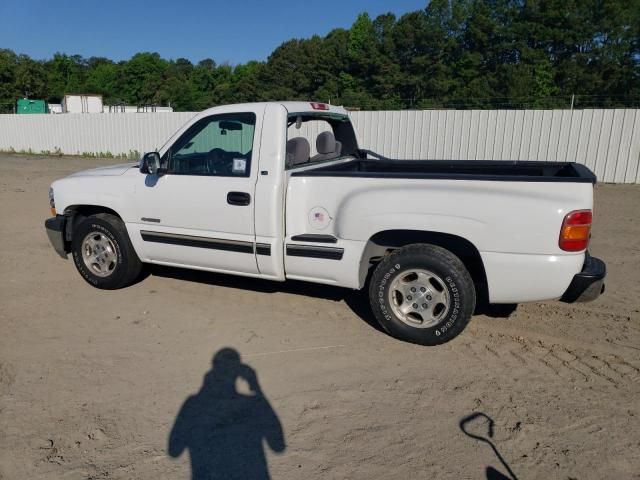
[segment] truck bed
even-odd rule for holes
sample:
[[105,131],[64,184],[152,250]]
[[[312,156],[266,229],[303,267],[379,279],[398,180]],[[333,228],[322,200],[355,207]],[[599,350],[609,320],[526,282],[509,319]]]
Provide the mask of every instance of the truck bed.
[[317,167],[292,173],[293,176],[323,176],[373,178],[441,179],[456,180],[548,182],[596,183],[596,176],[586,166],[572,162],[508,161],[452,160],[387,160],[353,159],[348,161],[321,165]]

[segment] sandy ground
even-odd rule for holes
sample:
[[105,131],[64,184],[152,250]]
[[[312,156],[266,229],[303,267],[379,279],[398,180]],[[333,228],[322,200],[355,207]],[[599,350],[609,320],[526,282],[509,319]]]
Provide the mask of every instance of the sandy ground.
[[[366,304],[358,293],[301,283],[282,284],[158,268],[134,287],[112,292],[91,289],[77,274],[71,262],[60,260],[49,246],[42,224],[48,213],[48,183],[76,170],[109,162],[95,159],[0,156],[0,479],[129,479],[190,478],[189,448],[195,465],[196,478],[264,478],[267,468],[274,479],[345,479],[500,478],[495,472],[509,473],[489,444],[464,434],[459,423],[470,414],[484,413],[465,424],[468,433],[486,438],[491,417],[494,447],[518,478],[640,478],[640,187],[598,185],[592,253],[608,262],[607,293],[594,303],[573,305],[554,303],[521,305],[510,317],[475,316],[464,333],[449,344],[429,349],[391,339],[367,322]],[[212,357],[227,346],[241,356],[242,365],[227,349],[217,356],[216,368],[210,372]]]

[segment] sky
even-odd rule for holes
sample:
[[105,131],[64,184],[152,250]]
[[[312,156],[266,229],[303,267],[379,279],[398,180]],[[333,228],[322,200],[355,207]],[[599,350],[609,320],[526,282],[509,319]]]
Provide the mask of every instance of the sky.
[[218,64],[226,62],[236,65],[251,60],[266,60],[269,54],[283,42],[292,38],[307,38],[315,34],[323,36],[335,28],[349,28],[360,12],[366,11],[373,18],[383,13],[392,12],[399,16],[407,12],[425,8],[428,0],[223,0],[0,0],[0,48],[8,48],[36,59],[50,58],[54,53],[79,54],[85,57],[100,56],[118,60],[128,59],[137,52],[146,51],[158,52],[166,59],[183,57],[195,62],[205,58],[213,58]]

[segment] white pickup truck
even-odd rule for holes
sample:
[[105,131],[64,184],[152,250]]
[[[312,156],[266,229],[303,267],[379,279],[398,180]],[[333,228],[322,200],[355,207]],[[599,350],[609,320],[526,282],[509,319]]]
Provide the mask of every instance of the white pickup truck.
[[49,192],[53,218],[46,220],[46,230],[54,249],[65,259],[70,252],[77,269],[86,281],[97,288],[114,289],[132,284],[140,275],[144,262],[282,281],[293,279],[357,289],[367,286],[373,314],[387,332],[404,340],[431,346],[451,340],[465,328],[478,302],[501,304],[558,299],[568,302],[593,300],[604,291],[605,264],[587,253],[591,230],[594,174],[577,163],[478,161],[393,161],[359,148],[356,135],[345,109],[320,103],[272,102],[215,107],[196,115],[156,152],[145,153],[140,163],[86,170],[54,182]]

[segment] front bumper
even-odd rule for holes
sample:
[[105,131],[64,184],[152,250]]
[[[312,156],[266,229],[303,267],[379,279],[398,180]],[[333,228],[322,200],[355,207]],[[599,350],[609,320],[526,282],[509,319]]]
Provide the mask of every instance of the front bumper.
[[49,218],[45,222],[46,231],[50,242],[54,249],[62,258],[66,259],[68,251],[67,248],[67,244],[65,237],[66,217],[62,215],[56,215],[56,217]]
[[604,281],[606,274],[606,265],[601,259],[590,256],[588,252],[585,255],[585,259],[582,271],[574,276],[572,281],[560,300],[567,303],[580,302],[586,302],[594,300],[605,291],[605,286]]

